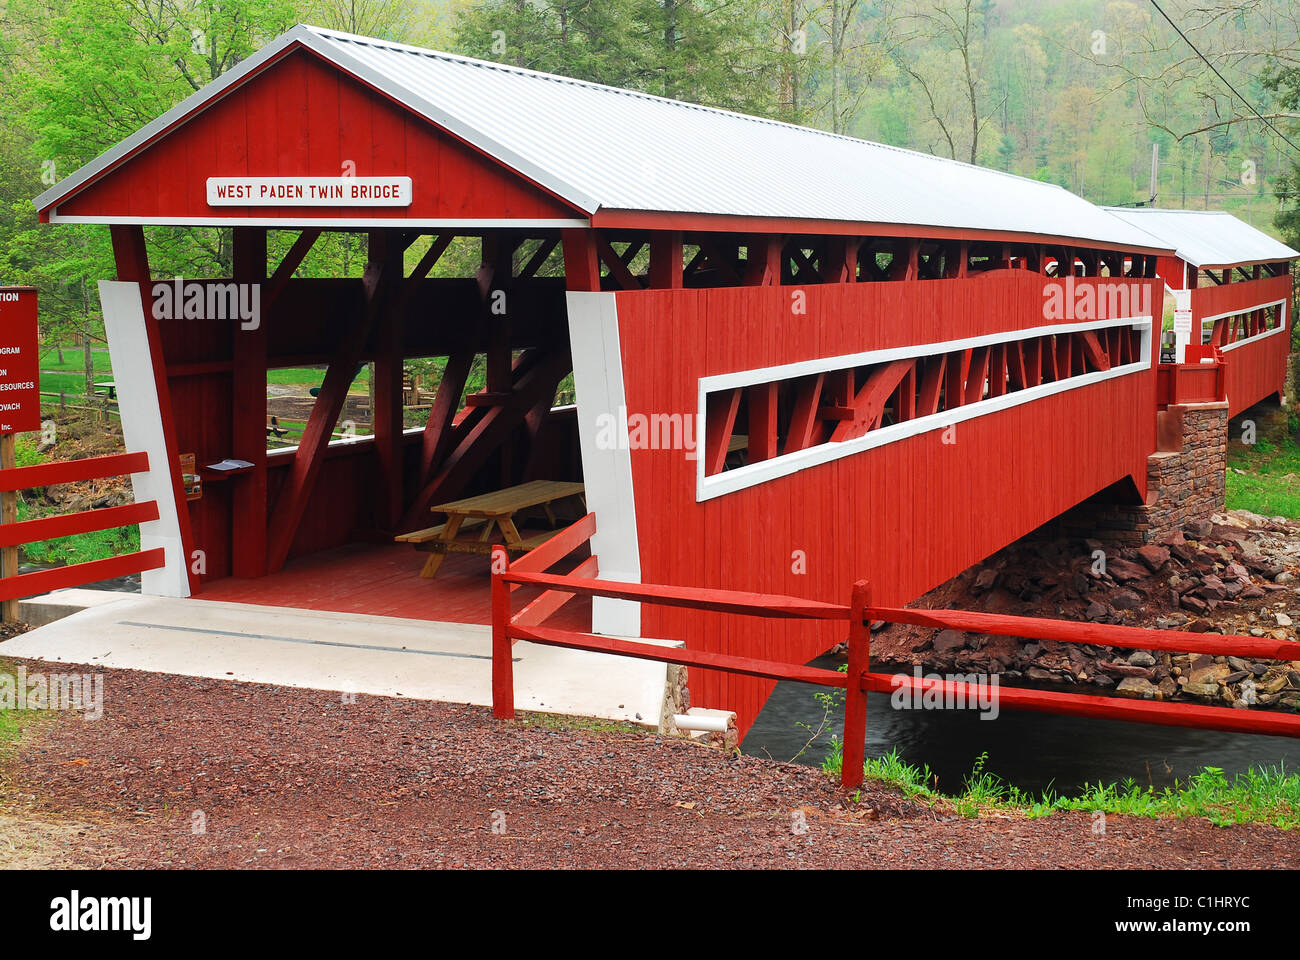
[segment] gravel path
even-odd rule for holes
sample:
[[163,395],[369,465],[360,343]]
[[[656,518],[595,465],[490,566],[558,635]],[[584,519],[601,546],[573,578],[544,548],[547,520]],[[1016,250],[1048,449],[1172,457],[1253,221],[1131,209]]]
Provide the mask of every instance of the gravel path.
[[1037,820],[998,814],[970,820],[935,812],[878,787],[867,788],[858,804],[846,804],[833,783],[814,769],[722,753],[693,743],[633,731],[597,732],[542,723],[498,723],[484,708],[362,696],[347,704],[335,693],[121,671],[105,671],[105,718],[93,723],[71,715],[44,727],[0,772],[0,863],[41,865],[132,867],[805,867],[1300,867],[1300,834],[1263,827],[1218,829],[1203,821],[1155,821],[1109,816],[1104,836],[1093,835],[1090,816],[1071,812]]

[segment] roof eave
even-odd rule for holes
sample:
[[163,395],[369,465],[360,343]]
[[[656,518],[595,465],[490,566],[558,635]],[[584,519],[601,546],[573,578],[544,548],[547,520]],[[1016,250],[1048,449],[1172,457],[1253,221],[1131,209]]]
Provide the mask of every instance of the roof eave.
[[1047,235],[1005,230],[906,223],[892,223],[746,216],[731,214],[639,210],[605,207],[591,215],[591,227],[602,229],[691,230],[706,232],[793,234],[870,235],[923,238],[935,240],[969,238],[975,240],[1037,243],[1100,248],[1147,255],[1175,255],[1173,248],[1159,246],[1155,237],[1150,238],[1156,245],[1148,246],[1127,242],[1061,235]]
[[1290,256],[1251,259],[1228,263],[1199,263],[1179,254],[1180,258],[1197,269],[1234,269],[1241,267],[1267,264],[1272,263],[1288,263],[1296,259],[1300,259],[1300,254],[1293,251]]

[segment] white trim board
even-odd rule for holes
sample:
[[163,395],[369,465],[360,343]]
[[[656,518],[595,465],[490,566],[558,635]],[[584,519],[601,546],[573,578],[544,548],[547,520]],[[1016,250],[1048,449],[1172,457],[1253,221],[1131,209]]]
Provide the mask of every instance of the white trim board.
[[1119,377],[1141,373],[1151,369],[1152,317],[1144,316],[1041,327],[939,343],[912,345],[699,378],[698,412],[701,436],[706,435],[707,393],[817,373],[922,356],[933,356],[981,346],[1024,340],[1055,333],[1076,333],[1126,325],[1142,331],[1139,359],[1131,363],[1020,390],[871,431],[848,441],[825,443],[706,477],[706,457],[697,458],[697,502],[701,502],[897,441],[1047,397]]
[[50,224],[97,224],[158,225],[220,227],[225,226],[255,226],[297,229],[316,227],[365,228],[402,228],[417,227],[441,229],[479,229],[498,228],[521,229],[553,229],[588,228],[591,222],[583,219],[417,219],[394,217],[360,219],[343,217],[326,218],[305,216],[295,218],[229,217],[215,216],[203,217],[73,216],[59,215],[56,208],[49,213]]
[[1288,306],[1285,299],[1279,299],[1236,310],[1230,311],[1202,318],[1200,332],[1203,346],[1206,345],[1205,338],[1205,327],[1207,323],[1211,324],[1211,335],[1213,331],[1213,323],[1220,319],[1240,314],[1245,314],[1258,309],[1266,309],[1273,306],[1279,306],[1279,325],[1256,335],[1232,343],[1219,348],[1223,353],[1248,344],[1255,343],[1272,336],[1284,333],[1288,330]]
[[[618,413],[626,408],[626,400],[615,293],[609,292],[567,292],[567,303],[581,454],[587,505],[596,517],[596,531],[591,540],[591,552],[598,557],[600,579],[641,583],[640,556],[627,421]],[[636,638],[641,634],[641,611],[639,602],[595,596],[592,600],[592,628],[594,633]],[[599,442],[602,420],[622,432],[611,450]]]
[[1258,342],[1272,336],[1287,333],[1286,327],[1276,327],[1248,338],[1236,341],[1220,348],[1221,352],[1226,352],[1240,347]]
[[140,524],[141,550],[164,548],[164,567],[141,573],[143,595],[187,598],[190,594],[187,566],[168,454],[139,285],[133,282],[99,281],[99,290],[125,443],[128,450],[148,453],[149,471],[130,475],[135,502],[156,501],[160,518]]
[[1240,314],[1245,314],[1260,309],[1265,309],[1274,306],[1279,306],[1283,307],[1282,326],[1285,326],[1286,299],[1275,299],[1275,300],[1240,308],[1201,318],[1201,323],[1216,321],[1222,318]]

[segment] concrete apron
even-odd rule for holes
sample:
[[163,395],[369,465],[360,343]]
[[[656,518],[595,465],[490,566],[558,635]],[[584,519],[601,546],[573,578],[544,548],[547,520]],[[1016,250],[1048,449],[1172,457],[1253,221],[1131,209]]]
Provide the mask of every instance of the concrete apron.
[[[114,594],[74,613],[1,643],[0,656],[345,692],[491,706],[491,630],[485,625],[429,621],[200,600]],[[520,642],[514,645],[515,709],[626,721],[657,729],[665,712],[668,667],[661,663]],[[643,640],[649,644],[680,647],[680,642]],[[105,705],[111,710],[111,688]]]

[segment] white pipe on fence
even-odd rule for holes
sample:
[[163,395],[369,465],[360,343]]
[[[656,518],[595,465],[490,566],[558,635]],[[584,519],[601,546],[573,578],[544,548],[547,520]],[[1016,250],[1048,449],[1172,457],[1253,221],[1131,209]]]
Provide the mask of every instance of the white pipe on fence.
[[677,729],[685,731],[708,732],[726,733],[729,723],[729,717],[721,716],[673,715],[673,721]]

